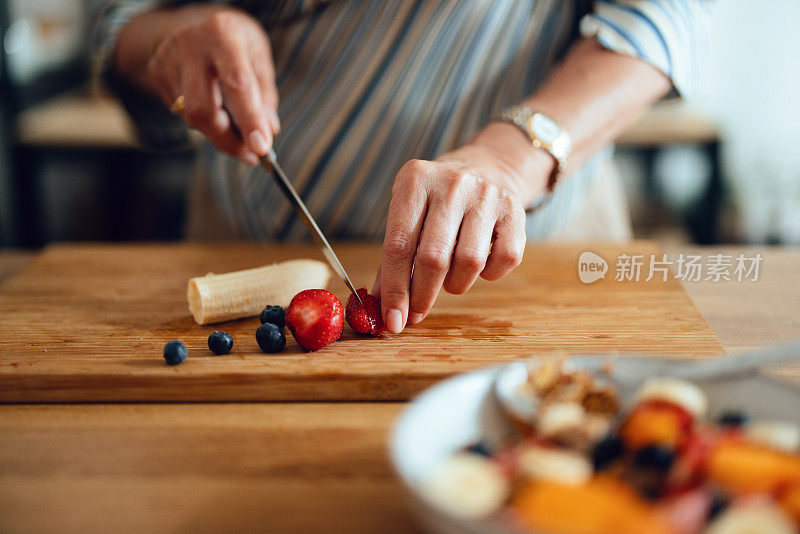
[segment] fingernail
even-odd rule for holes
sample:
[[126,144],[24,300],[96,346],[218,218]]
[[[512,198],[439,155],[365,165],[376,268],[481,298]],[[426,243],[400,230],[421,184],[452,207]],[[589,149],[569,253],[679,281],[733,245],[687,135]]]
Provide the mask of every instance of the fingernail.
[[270,109],[269,111],[273,124],[275,128],[275,134],[279,133],[281,129],[281,125],[279,117],[277,113],[274,109]]
[[402,312],[398,309],[392,309],[387,313],[386,320],[386,327],[391,333],[398,334],[402,331],[403,325]]
[[251,152],[247,152],[242,155],[242,160],[247,164],[253,166],[258,165],[259,161],[259,157],[255,154]]
[[412,312],[409,316],[408,323],[414,325],[419,323],[423,318],[423,314],[419,313],[414,313]]
[[257,155],[266,155],[268,152],[270,147],[262,133],[258,130],[254,130],[254,131],[250,133],[248,138],[250,147]]

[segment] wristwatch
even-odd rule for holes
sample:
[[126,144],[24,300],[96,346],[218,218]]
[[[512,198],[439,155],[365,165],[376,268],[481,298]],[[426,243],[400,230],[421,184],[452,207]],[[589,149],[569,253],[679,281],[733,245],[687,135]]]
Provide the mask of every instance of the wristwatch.
[[552,193],[558,181],[559,175],[563,173],[566,169],[569,157],[572,151],[572,142],[571,137],[567,131],[558,125],[555,120],[541,112],[536,112],[529,108],[518,106],[513,106],[503,110],[496,120],[513,124],[525,133],[534,147],[543,149],[556,161],[547,185],[548,192]]

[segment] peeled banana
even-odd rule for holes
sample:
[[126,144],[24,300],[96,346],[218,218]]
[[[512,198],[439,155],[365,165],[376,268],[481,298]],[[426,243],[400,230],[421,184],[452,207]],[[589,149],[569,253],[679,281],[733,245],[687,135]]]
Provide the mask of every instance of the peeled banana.
[[201,325],[258,315],[266,305],[288,306],[293,296],[306,289],[317,288],[325,288],[330,277],[330,271],[327,265],[320,261],[309,259],[297,259],[262,267],[223,274],[210,273],[204,276],[190,279],[188,283],[187,294],[189,309],[197,323]]
[[432,475],[423,485],[422,492],[432,503],[456,516],[469,519],[476,519],[485,517],[499,510],[507,498],[511,490],[510,483],[497,465],[485,457],[471,453],[458,453],[448,458],[433,471]]

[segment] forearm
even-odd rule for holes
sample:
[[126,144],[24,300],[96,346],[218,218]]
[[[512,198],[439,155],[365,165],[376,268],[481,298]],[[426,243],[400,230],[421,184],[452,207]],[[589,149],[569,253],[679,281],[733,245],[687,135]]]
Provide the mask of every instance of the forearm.
[[[573,150],[569,163],[570,169],[579,168],[597,150],[610,143],[630,125],[654,102],[667,93],[670,88],[670,81],[662,72],[641,60],[604,49],[592,38],[586,38],[576,44],[542,87],[522,104],[536,111],[540,111],[552,117],[572,135]],[[510,125],[493,123],[479,133],[476,141],[489,143],[507,152],[510,160],[516,161],[519,174],[524,180],[524,199],[527,203],[541,193],[554,162],[543,150],[533,148],[522,132]]]
[[157,9],[140,14],[129,21],[119,33],[112,57],[112,65],[117,73],[141,89],[153,91],[147,71],[148,63],[164,31],[171,23],[171,19],[174,15],[174,10],[168,9]]
[[650,105],[665,95],[670,90],[670,81],[662,72],[644,61],[605,49],[592,38],[586,38],[575,45],[564,61],[540,90],[523,104],[529,107],[547,113],[572,135],[573,149],[570,164],[577,167],[583,164],[595,151],[611,142],[638,118]]

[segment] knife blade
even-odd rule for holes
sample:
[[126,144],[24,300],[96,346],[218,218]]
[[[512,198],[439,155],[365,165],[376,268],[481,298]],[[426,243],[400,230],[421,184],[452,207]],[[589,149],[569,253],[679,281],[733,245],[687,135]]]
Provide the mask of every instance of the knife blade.
[[332,248],[329,242],[321,230],[291,183],[277,160],[277,155],[271,147],[269,153],[259,159],[262,167],[275,177],[278,184],[296,211],[316,242],[321,248],[323,255],[336,274],[342,279],[350,291],[359,301],[363,305],[362,301],[345,269]]

